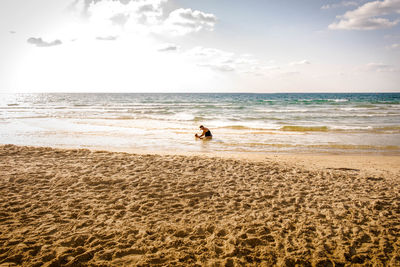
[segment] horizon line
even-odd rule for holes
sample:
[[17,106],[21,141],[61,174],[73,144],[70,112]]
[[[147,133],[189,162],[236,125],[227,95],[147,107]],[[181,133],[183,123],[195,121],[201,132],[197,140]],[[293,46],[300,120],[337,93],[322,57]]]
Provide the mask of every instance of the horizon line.
[[330,91],[324,92],[309,92],[305,91],[297,92],[106,92],[108,91],[89,92],[85,91],[81,92],[59,92],[52,91],[48,92],[0,92],[0,94],[381,94],[400,93],[400,91],[388,91],[380,92],[376,91],[368,92],[367,91],[361,92],[348,92],[344,91],[334,92]]

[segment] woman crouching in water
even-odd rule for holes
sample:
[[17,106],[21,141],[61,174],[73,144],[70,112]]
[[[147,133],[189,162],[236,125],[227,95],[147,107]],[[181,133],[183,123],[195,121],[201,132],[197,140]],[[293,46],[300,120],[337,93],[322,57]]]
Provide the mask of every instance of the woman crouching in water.
[[201,135],[195,134],[196,139],[197,138],[204,139],[212,139],[212,135],[210,130],[202,125],[199,128],[203,131]]

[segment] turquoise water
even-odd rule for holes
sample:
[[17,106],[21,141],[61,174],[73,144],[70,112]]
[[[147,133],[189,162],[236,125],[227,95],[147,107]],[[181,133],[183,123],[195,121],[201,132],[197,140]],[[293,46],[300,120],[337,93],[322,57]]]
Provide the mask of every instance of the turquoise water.
[[[396,153],[400,152],[400,93],[358,94],[305,94],[0,94],[0,142],[24,145],[39,145],[67,147],[105,148],[128,151],[133,150],[167,151],[176,152],[184,151],[263,152],[384,152]],[[214,136],[212,141],[196,141],[193,136],[198,130],[200,123],[210,128]]]

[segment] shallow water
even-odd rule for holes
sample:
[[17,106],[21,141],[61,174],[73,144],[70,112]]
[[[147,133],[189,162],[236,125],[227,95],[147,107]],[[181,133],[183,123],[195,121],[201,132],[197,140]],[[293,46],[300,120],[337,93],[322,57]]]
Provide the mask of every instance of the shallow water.
[[[384,94],[0,94],[0,142],[4,144],[35,145],[66,147],[106,148],[120,150],[141,150],[181,152],[213,151],[240,152],[381,152],[400,153],[400,93]],[[199,141],[194,139],[194,134],[199,132],[198,127],[201,123],[210,129],[214,136],[213,141]]]

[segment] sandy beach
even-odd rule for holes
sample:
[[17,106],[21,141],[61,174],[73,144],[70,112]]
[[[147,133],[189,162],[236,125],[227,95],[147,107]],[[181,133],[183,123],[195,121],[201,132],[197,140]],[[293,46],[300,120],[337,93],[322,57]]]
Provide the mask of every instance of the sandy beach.
[[353,265],[400,266],[400,156],[280,155],[230,158],[225,156],[134,154],[130,153],[2,145],[0,151],[0,266],[22,265],[27,266],[196,266],[348,266]]

